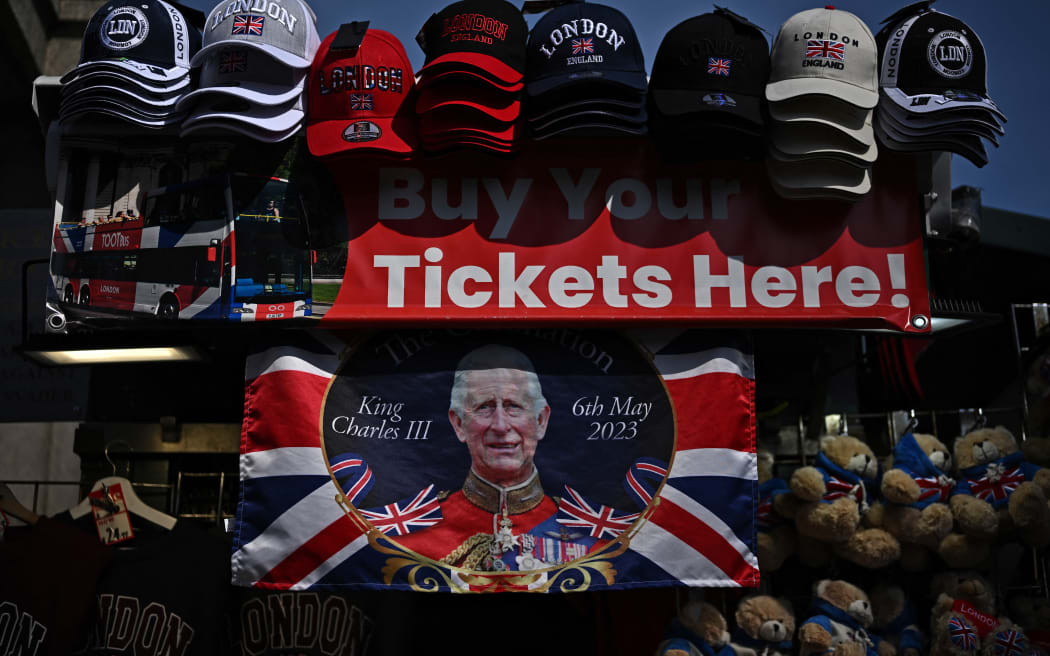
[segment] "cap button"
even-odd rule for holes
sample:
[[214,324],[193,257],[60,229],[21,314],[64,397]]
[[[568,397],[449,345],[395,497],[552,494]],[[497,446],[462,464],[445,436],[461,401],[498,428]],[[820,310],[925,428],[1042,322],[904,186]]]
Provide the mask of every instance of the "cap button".
[[831,10],[835,10],[835,6],[833,5],[825,5],[825,9]]

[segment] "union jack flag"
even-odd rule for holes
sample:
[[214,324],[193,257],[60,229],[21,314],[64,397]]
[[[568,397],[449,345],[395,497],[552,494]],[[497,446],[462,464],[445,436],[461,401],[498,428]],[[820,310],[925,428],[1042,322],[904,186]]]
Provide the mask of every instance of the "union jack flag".
[[636,520],[640,517],[640,513],[627,514],[621,513],[610,507],[603,505],[591,503],[575,490],[565,485],[566,496],[560,500],[557,522],[567,527],[582,528],[586,529],[591,537],[600,539],[604,537],[616,538]]
[[238,73],[242,73],[246,72],[247,66],[247,58],[245,53],[240,51],[231,51],[227,52],[223,52],[220,57],[219,73],[223,74]]
[[591,37],[587,37],[585,38],[573,39],[571,43],[572,51],[573,54],[582,54],[593,53],[594,51],[593,41]]
[[264,27],[264,16],[257,16],[250,14],[239,14],[234,16],[233,20],[232,35],[249,35],[262,36]]
[[949,633],[951,642],[959,648],[968,651],[974,651],[977,646],[977,636],[975,630],[959,618],[951,617],[948,623]]
[[1021,633],[1013,629],[1010,629],[996,633],[995,638],[994,653],[998,656],[1021,656],[1027,652],[1028,645],[1025,636]]
[[707,73],[710,74],[726,76],[730,76],[731,59],[713,58],[708,58],[708,64]]
[[920,489],[920,495],[917,501],[923,501],[944,502],[948,500],[951,490],[954,486],[954,481],[946,477],[919,477],[914,479]]
[[851,497],[859,504],[864,505],[866,502],[866,489],[862,482],[854,483],[835,476],[829,473],[829,479],[825,484],[826,492],[822,499],[825,501],[831,501],[843,497]]
[[806,58],[817,58],[832,59],[840,61],[844,61],[845,57],[845,44],[840,42],[834,42],[826,40],[807,40]]
[[772,494],[761,499],[756,509],[756,521],[759,528],[764,529],[772,527],[774,523],[773,506],[773,501]]
[[373,94],[367,93],[356,94],[352,93],[350,96],[350,106],[352,110],[373,110]]
[[999,474],[997,480],[992,480],[987,472],[979,478],[967,478],[967,482],[973,495],[989,503],[1001,502],[1007,499],[1026,478],[1020,467],[1015,467]]
[[[240,459],[240,496],[231,564],[234,584],[256,588],[349,590],[389,585],[408,589],[407,569],[388,582],[383,571],[389,557],[375,547],[368,522],[396,541],[400,531],[443,530],[449,519],[424,530],[418,523],[434,523],[440,508],[432,494],[444,483],[422,481],[409,490],[398,491],[398,476],[380,474],[405,463],[372,461],[378,456],[362,457],[365,452],[333,454],[319,443],[326,392],[348,346],[335,332],[323,331],[285,336],[286,342],[248,356],[245,371],[245,406]],[[628,549],[614,559],[615,579],[592,584],[597,589],[627,588],[639,584],[754,587],[760,582],[755,547],[754,368],[749,348],[737,335],[690,331],[636,332],[637,345],[649,354],[675,411],[678,427],[672,462],[660,484],[653,484],[660,463],[635,458],[630,472],[652,498],[644,517],[610,509],[571,493],[537,538],[536,556],[548,561],[567,561],[580,557],[591,540],[612,538],[637,521]],[[475,591],[477,583],[457,576],[451,567],[436,587],[442,591]],[[448,377],[448,371],[418,373],[419,390]],[[557,522],[560,514],[584,525],[580,529]],[[409,497],[393,504],[376,496],[381,490],[393,499]],[[562,528],[568,538],[548,534]],[[348,429],[345,416],[335,431]],[[431,433],[430,440],[455,438]],[[560,586],[548,586],[543,590],[560,593]],[[353,513],[337,497],[353,503]],[[411,466],[424,469],[432,464],[419,462]],[[576,516],[561,514],[572,506]],[[378,480],[370,490],[364,480]],[[484,590],[508,589],[494,584]],[[390,340],[390,332],[376,337]]]
[[432,483],[413,497],[378,508],[360,510],[361,515],[367,519],[378,529],[386,534],[392,533],[399,536],[406,535],[416,530],[436,525],[442,520],[441,509]]

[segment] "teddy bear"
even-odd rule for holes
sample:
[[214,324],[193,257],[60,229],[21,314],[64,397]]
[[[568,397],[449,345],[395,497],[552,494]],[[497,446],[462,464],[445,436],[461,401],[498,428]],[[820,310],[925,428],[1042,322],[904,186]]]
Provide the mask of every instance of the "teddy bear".
[[757,540],[757,555],[761,572],[775,572],[796,549],[796,534],[791,518],[797,504],[785,480],[773,476],[774,455],[766,450],[760,450],[757,455],[758,480],[759,484],[759,500],[756,512]]
[[882,568],[900,557],[900,544],[891,534],[880,528],[859,528],[861,515],[867,512],[870,503],[868,485],[873,485],[878,473],[878,463],[871,449],[861,441],[851,436],[824,436],[820,441],[821,450],[813,465],[800,468],[793,473],[790,482],[790,490],[801,502],[794,514],[796,528],[799,534],[821,541],[834,543],[834,551],[839,556],[864,567]]
[[666,629],[663,640],[659,645],[656,652],[657,656],[733,656],[733,650],[728,646],[729,635],[725,618],[713,605],[695,599],[682,607]]
[[[1006,428],[1000,426],[993,428],[979,428],[957,439],[954,445],[954,455],[958,471],[958,482],[949,503],[953,514],[954,522],[963,536],[986,540],[1001,534],[1016,532],[1020,539],[1031,546],[1044,546],[1050,543],[1050,508],[1047,504],[1047,497],[1050,492],[1050,471],[1028,463],[1013,436]],[[966,544],[965,539],[956,539],[957,544],[948,547],[964,548]]]
[[856,586],[846,581],[824,579],[817,584],[811,610],[813,614],[799,627],[800,656],[831,654],[835,656],[892,656],[896,654],[896,650],[891,643],[868,634],[866,629],[872,624],[873,618],[871,604],[866,593]]
[[969,571],[941,572],[934,576],[931,582],[931,592],[936,598],[931,611],[930,633],[931,637],[930,656],[965,656],[979,653],[983,656],[1020,656],[1027,651],[1027,640],[1021,628],[1009,620],[996,615],[995,591],[990,582],[976,572]]
[[897,443],[881,484],[881,493],[886,502],[881,513],[881,526],[901,542],[901,566],[908,571],[918,571],[926,568],[930,551],[938,550],[942,541],[951,533],[953,521],[948,502],[956,482],[947,475],[951,470],[951,457],[947,446],[931,435],[906,433]]
[[916,622],[917,620],[914,606],[900,585],[880,584],[871,590],[870,598],[873,618],[872,627],[883,640],[890,642],[901,656],[918,656],[924,649],[924,637]]
[[730,645],[737,656],[787,656],[792,653],[793,639],[795,631],[795,617],[788,601],[765,595],[752,595],[743,598],[738,604],[735,614],[736,627],[732,630]]
[[1011,599],[1008,606],[1012,617],[1023,627],[1033,656],[1047,656],[1050,652],[1050,600],[1043,597],[1029,596],[1018,596]]

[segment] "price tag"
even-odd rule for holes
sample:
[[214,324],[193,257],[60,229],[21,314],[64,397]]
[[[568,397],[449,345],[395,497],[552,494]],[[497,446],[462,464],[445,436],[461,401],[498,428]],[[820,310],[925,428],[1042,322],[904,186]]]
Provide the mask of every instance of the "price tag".
[[[132,539],[134,536],[121,485],[117,483],[108,487],[108,501],[103,489],[96,490],[89,493],[89,497],[97,501],[91,505],[93,516],[100,540],[103,544],[109,545]],[[114,505],[113,509],[107,508],[110,500]]]

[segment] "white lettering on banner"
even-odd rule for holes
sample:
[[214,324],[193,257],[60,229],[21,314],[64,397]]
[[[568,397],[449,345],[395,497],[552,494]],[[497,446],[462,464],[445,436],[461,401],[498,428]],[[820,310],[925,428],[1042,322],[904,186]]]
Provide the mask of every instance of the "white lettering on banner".
[[130,238],[126,234],[120,233],[103,233],[100,235],[103,248],[128,248],[131,244]]
[[[496,212],[497,219],[488,239],[507,239],[526,201],[534,180],[530,178],[515,178],[508,194],[502,182],[496,178],[463,177],[459,179],[458,190],[450,189],[450,179],[438,176],[429,180],[429,199],[425,189],[428,182],[422,171],[412,168],[380,168],[378,181],[377,216],[380,220],[412,220],[422,218],[429,208],[434,217],[444,220],[477,220],[479,216],[480,185]],[[705,218],[703,180],[691,177],[678,184],[684,185],[685,203],[679,206],[674,200],[675,182],[669,178],[657,178],[654,190],[648,181],[631,177],[614,180],[602,193],[603,203],[613,218],[630,221],[644,218],[652,212],[654,203],[659,217],[668,220],[700,220]],[[602,172],[600,168],[584,168],[576,179],[564,168],[550,168],[549,173],[567,205],[566,219],[577,221],[587,219],[586,205]],[[729,197],[740,193],[740,180],[712,178],[709,183],[712,220],[729,220]]]
[[[560,308],[581,308],[600,298],[603,306],[611,308],[627,308],[632,303],[643,308],[661,308],[672,304],[671,273],[659,265],[642,265],[632,271],[621,263],[618,255],[601,255],[601,263],[592,270],[575,264],[553,267],[536,263],[519,268],[515,252],[499,252],[495,274],[482,266],[470,264],[453,268],[448,274],[440,264],[445,254],[440,248],[431,246],[422,255],[430,265],[423,266],[423,291],[425,308],[442,308],[447,301],[460,308],[481,308],[491,303],[495,294],[498,308],[546,308],[548,302]],[[821,308],[821,284],[831,284],[838,302],[848,307],[869,307],[879,302],[884,286],[877,273],[869,267],[856,265],[842,267],[836,275],[831,267],[801,266],[798,272],[780,266],[763,266],[748,274],[742,256],[728,256],[724,273],[712,272],[710,255],[693,255],[693,303],[696,308],[714,308],[713,291],[720,288],[728,291],[729,307],[748,308],[749,298],[760,307],[778,309],[796,304],[801,288],[803,308]],[[373,255],[373,267],[387,270],[387,307],[404,308],[406,286],[421,282],[413,270],[421,267],[418,255]],[[890,288],[897,290],[906,288],[903,255],[888,254]],[[906,295],[897,293],[889,300],[894,307],[906,308],[910,302]],[[629,278],[637,291],[629,293],[623,289],[623,282]],[[544,272],[547,276],[546,284],[536,282]]]

